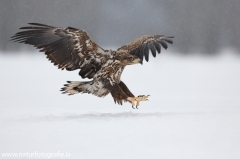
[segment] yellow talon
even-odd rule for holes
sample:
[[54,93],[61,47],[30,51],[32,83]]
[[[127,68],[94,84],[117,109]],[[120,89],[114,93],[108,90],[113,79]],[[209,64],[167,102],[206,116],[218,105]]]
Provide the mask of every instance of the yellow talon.
[[128,97],[127,100],[128,100],[132,103],[132,107],[133,109],[136,101],[136,107],[137,109],[140,104],[140,101],[147,101],[149,96],[151,95],[143,96],[145,95],[140,95],[136,97]]

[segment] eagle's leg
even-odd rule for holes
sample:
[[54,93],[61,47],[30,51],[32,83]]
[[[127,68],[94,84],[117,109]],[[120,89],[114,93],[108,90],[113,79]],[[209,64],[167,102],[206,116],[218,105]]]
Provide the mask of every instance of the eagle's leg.
[[135,103],[136,101],[136,108],[137,110],[139,105],[140,105],[140,101],[148,101],[148,97],[151,95],[143,96],[145,95],[140,95],[136,97],[129,97],[126,99],[132,103],[132,108],[136,109],[134,108]]
[[138,109],[138,107],[140,104],[140,102],[138,100],[136,103],[136,109]]
[[128,97],[127,100],[131,102],[133,110],[134,109],[136,109],[134,107],[136,99],[135,101],[134,97]]
[[[127,100],[128,100],[132,103],[132,107],[134,110],[135,108],[138,109],[139,104],[140,106],[140,101],[148,101],[148,99],[147,99],[149,95],[148,96],[144,96],[132,97],[128,97]],[[136,101],[136,107],[134,108],[135,103]]]
[[131,101],[132,105],[132,108],[135,109],[134,107],[135,103],[134,101]]
[[128,97],[127,100],[132,103],[132,108],[136,109],[134,107],[136,101],[136,106],[137,110],[139,105],[140,105],[140,101],[145,101],[149,100],[147,98],[151,95],[145,95],[147,96],[143,95],[140,95],[136,97],[137,96],[134,96],[124,83],[121,81],[120,81],[119,85],[124,92]]
[[127,98],[128,101],[131,102],[133,110],[134,109],[136,109],[134,107],[136,99],[135,101],[134,96],[125,84],[121,81],[120,81],[119,85],[124,92],[128,97]]
[[136,101],[136,108],[138,109],[139,104],[140,106],[140,101],[148,101],[148,97],[151,95],[145,95],[147,96],[143,95],[140,95],[136,97],[133,97],[133,99],[131,99]]

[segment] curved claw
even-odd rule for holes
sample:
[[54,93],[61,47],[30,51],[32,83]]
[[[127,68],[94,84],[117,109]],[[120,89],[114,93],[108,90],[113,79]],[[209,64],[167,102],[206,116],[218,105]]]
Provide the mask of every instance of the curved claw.
[[[139,104],[140,106],[140,101],[149,101],[147,98],[151,95],[145,95],[147,96],[143,95],[140,95],[136,97],[128,97],[128,99],[127,100],[132,103],[132,107],[133,109],[138,109]],[[135,103],[136,101],[136,107],[134,108]]]

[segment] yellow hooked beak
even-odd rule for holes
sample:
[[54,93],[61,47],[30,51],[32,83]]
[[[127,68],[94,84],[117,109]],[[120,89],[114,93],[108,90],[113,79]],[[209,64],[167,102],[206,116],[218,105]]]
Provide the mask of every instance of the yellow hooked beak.
[[138,58],[132,61],[134,63],[132,64],[137,64],[138,63],[142,64],[142,60]]

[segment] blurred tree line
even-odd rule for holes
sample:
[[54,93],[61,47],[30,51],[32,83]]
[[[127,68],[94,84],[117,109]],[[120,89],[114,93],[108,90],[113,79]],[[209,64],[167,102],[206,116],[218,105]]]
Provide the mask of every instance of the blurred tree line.
[[[135,0],[131,1],[127,0],[118,0],[114,1],[108,0],[50,0],[20,0],[16,1],[4,0],[0,0],[0,49],[2,53],[9,51],[15,51],[25,49],[26,45],[15,43],[9,41],[10,37],[16,33],[20,27],[25,26],[30,22],[36,22],[61,27],[65,27],[70,26],[86,30],[95,42],[106,49],[111,47],[116,48],[127,43],[140,36],[147,34],[162,34],[170,36],[175,36],[173,48],[178,52],[187,53],[191,52],[212,53],[216,53],[226,47],[231,47],[240,50],[240,33],[239,29],[240,25],[240,0],[180,0],[176,1],[172,0]],[[27,47],[29,49],[34,47]]]

